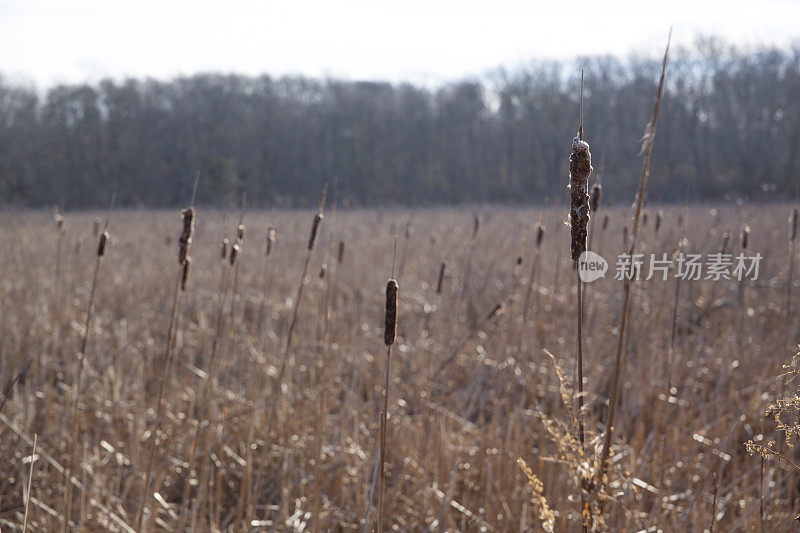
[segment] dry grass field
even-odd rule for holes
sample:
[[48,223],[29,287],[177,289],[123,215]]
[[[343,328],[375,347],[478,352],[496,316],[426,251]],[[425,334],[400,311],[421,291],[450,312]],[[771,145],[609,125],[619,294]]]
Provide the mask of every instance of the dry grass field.
[[[172,364],[165,370],[182,219],[178,212],[114,211],[110,218],[110,242],[100,264],[91,320],[85,328],[97,253],[96,213],[66,213],[61,234],[49,212],[6,212],[0,216],[3,253],[0,257],[0,383],[7,398],[0,413],[0,529],[21,530],[27,501],[29,530],[111,530],[362,531],[378,527],[376,469],[387,355],[383,340],[385,287],[393,268],[394,235],[398,235],[393,273],[399,284],[398,336],[392,352],[386,451],[385,528],[401,531],[541,531],[550,518],[555,531],[580,531],[578,476],[597,456],[602,443],[623,292],[613,272],[632,213],[627,208],[601,208],[595,217],[591,248],[610,260],[607,278],[585,285],[583,335],[587,461],[576,454],[574,416],[576,272],[572,267],[564,208],[326,211],[317,245],[311,255],[291,343],[286,344],[307,250],[313,211],[248,212],[243,219],[247,229],[236,265],[221,258],[222,238],[233,240],[238,214],[197,209],[190,278],[185,293],[178,292]],[[704,531],[759,531],[791,531],[800,506],[798,476],[785,461],[749,455],[743,443],[776,440],[775,449],[794,459],[765,409],[778,396],[795,392],[779,378],[799,339],[797,286],[792,316],[786,317],[789,244],[786,225],[791,205],[665,206],[658,231],[654,205],[639,235],[639,252],[672,254],[685,232],[684,252],[718,253],[728,232],[728,251],[739,253],[741,227],[750,225],[748,252],[763,254],[758,280],[682,281],[655,279],[633,283],[603,520],[609,531]],[[268,225],[276,229],[274,248],[265,256]],[[523,459],[542,484],[530,483],[518,460]],[[442,262],[446,265],[440,293],[436,291]],[[536,247],[538,221],[547,229]],[[163,412],[156,414],[163,379]],[[82,371],[78,362],[85,337],[86,347]],[[542,513],[543,497],[553,514]]]

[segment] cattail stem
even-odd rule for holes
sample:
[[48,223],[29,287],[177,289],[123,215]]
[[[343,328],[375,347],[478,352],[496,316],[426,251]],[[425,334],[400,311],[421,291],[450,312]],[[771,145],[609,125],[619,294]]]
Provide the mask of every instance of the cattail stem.
[[27,528],[29,513],[29,507],[31,496],[31,490],[35,459],[38,434],[34,434],[34,440],[30,457],[30,464],[29,475],[25,500],[23,524],[23,533],[27,532]]
[[384,387],[383,409],[381,413],[380,436],[380,444],[379,465],[378,470],[379,474],[378,509],[378,521],[377,526],[378,533],[383,533],[383,528],[385,469],[386,433],[389,388],[390,378],[391,354],[391,345],[387,347],[386,368]]
[[[614,369],[612,379],[612,387],[609,402],[609,407],[605,438],[596,474],[596,487],[600,488],[605,482],[605,472],[607,468],[614,428],[614,421],[618,397],[618,390],[621,372],[621,360],[630,303],[631,280],[632,276],[624,276],[623,302],[617,339]],[[648,175],[658,113],[663,92],[666,68],[671,37],[671,30],[662,64],[661,76],[656,94],[652,118],[646,129],[644,144],[644,157],[638,192],[636,199],[636,208],[633,221],[633,232],[629,250],[629,256],[633,257],[635,251],[646,181]]]

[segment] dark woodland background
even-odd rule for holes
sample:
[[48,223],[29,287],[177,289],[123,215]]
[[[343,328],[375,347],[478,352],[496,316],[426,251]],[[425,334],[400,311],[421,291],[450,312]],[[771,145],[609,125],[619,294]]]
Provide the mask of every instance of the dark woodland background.
[[[477,203],[537,203],[565,201],[570,142],[578,126],[578,91],[581,68],[585,71],[584,115],[586,138],[591,144],[596,174],[601,165],[606,199],[629,202],[640,171],[641,134],[650,117],[661,59],[631,56],[582,58],[566,62],[536,61],[516,70],[504,70],[438,87],[308,78],[204,74],[164,81],[135,79],[53,87],[44,92],[0,78],[0,204],[35,207],[57,205],[70,209],[104,206],[113,190],[120,205],[161,207],[185,204],[196,172],[202,173],[199,203],[220,206],[234,202],[247,190],[249,205],[290,207],[313,204],[326,182],[341,206]],[[796,198],[800,173],[800,46],[740,50],[711,37],[672,52],[667,72],[668,91],[663,101],[648,188],[650,200],[669,202],[740,199],[755,201]]]

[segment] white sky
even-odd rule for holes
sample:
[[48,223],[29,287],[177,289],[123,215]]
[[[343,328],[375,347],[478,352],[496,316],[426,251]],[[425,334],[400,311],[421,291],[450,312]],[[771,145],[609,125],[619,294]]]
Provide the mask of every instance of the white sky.
[[481,73],[500,65],[514,67],[532,58],[562,58],[588,54],[640,52],[655,55],[661,53],[671,24],[675,44],[690,44],[696,33],[713,34],[739,44],[784,44],[800,41],[800,0],[719,1],[679,0],[668,2],[621,1],[540,3],[520,0],[373,0],[281,1],[26,0],[0,0],[0,72],[18,81],[36,83],[40,88],[61,82],[95,81],[103,77],[150,76],[161,78],[204,71],[281,75],[288,74],[433,83]]

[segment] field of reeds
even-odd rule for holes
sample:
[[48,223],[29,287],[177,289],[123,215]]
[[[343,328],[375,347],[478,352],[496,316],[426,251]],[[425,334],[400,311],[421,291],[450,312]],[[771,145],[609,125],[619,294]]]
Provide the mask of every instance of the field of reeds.
[[[111,211],[105,251],[98,261],[98,246],[108,213],[73,213],[21,212],[0,214],[0,318],[0,529],[33,530],[361,531],[384,530],[419,531],[580,531],[581,484],[603,446],[623,296],[623,282],[614,279],[616,256],[628,249],[633,210],[601,207],[591,218],[591,248],[610,261],[606,278],[583,285],[582,328],[584,448],[579,445],[575,420],[576,280],[564,207],[345,211],[327,207],[315,246],[308,246],[314,211],[245,212],[237,241],[241,213],[196,208],[190,251],[191,268],[184,292],[178,258],[182,225],[180,212]],[[800,339],[797,276],[790,296],[790,242],[786,227],[792,205],[647,206],[640,220],[637,251],[648,254],[740,252],[742,228],[750,226],[746,253],[763,255],[758,280],[698,280],[654,279],[632,282],[613,438],[603,490],[584,486],[584,495],[594,500],[590,528],[614,531],[792,531],[800,504],[795,454],[764,410],[779,396],[792,396],[797,386],[780,378]],[[384,335],[385,286],[391,277],[398,281],[397,336],[388,359]],[[387,361],[390,367],[386,426],[384,508],[380,513],[378,463]],[[786,460],[749,454],[744,444],[773,441]]]

